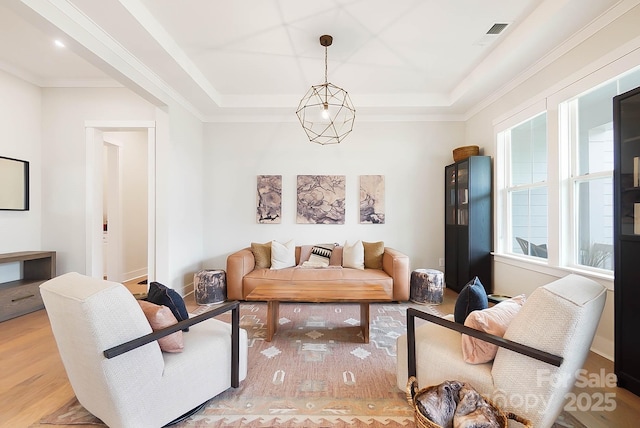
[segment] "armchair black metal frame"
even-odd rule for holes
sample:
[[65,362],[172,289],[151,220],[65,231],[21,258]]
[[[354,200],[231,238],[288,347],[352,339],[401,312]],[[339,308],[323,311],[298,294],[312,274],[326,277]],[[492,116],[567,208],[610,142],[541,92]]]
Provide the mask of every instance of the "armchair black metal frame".
[[407,339],[408,377],[416,376],[417,371],[415,333],[415,317],[434,323],[444,327],[485,341],[493,344],[547,363],[557,367],[561,365],[564,358],[559,356],[494,335],[483,332],[443,318],[435,315],[423,312],[410,307],[407,311]]
[[120,345],[107,349],[103,353],[106,358],[110,359],[171,334],[206,320],[222,314],[231,310],[231,341],[232,345],[231,354],[231,386],[236,389],[239,385],[239,319],[239,301],[229,301],[211,310],[173,325],[126,342]]

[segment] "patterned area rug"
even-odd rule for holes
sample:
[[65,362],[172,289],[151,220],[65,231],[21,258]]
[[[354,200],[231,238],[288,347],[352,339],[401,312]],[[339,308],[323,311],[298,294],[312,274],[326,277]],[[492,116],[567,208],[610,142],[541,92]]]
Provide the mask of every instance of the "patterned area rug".
[[[182,428],[201,427],[257,428],[270,427],[369,427],[414,427],[413,410],[407,403],[405,393],[397,389],[395,380],[396,350],[396,338],[406,331],[406,304],[371,304],[370,343],[364,345],[359,327],[359,306],[355,304],[327,304],[281,303],[278,330],[272,342],[265,342],[266,303],[242,303],[241,308],[241,327],[247,330],[249,338],[249,373],[238,389],[231,389],[214,398],[197,414],[174,426]],[[80,406],[75,399],[54,413],[42,419],[39,424],[70,425],[104,425]],[[558,420],[557,427],[584,427],[567,414]],[[414,305],[423,310],[438,314],[437,307],[422,305]]]

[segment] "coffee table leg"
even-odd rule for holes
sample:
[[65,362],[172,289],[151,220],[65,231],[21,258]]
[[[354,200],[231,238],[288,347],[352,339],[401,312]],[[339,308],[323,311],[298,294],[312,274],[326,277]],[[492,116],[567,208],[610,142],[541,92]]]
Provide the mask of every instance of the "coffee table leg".
[[269,300],[267,303],[267,336],[266,341],[270,342],[272,339],[276,331],[279,315],[279,301]]
[[369,343],[369,316],[370,318],[369,309],[369,302],[364,303],[360,302],[360,323],[364,340],[364,343]]

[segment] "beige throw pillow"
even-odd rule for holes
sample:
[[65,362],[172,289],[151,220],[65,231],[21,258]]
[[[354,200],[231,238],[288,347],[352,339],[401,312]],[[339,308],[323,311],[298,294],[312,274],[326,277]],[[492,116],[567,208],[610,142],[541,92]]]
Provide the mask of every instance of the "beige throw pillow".
[[[157,331],[175,324],[178,322],[171,309],[163,305],[159,305],[143,300],[138,300],[138,302],[153,331]],[[162,351],[167,352],[182,352],[184,345],[182,331],[179,331],[157,340]]]
[[364,249],[364,267],[374,269],[382,269],[382,261],[384,250],[384,242],[380,241],[381,242],[362,242]]
[[271,268],[271,249],[272,245],[271,242],[262,244],[258,243],[251,243],[251,249],[254,255],[255,263],[255,268]]
[[[491,334],[498,336],[503,337],[510,323],[515,317],[526,300],[525,295],[520,295],[501,302],[492,307],[482,310],[477,310],[470,313],[465,320],[464,325]],[[498,350],[498,346],[467,335],[462,335],[462,351],[465,362],[473,364],[480,364],[492,361],[495,357]]]
[[359,240],[352,244],[346,241],[342,250],[342,255],[343,259],[342,266],[346,268],[351,268],[363,270],[365,266],[365,260],[364,247],[362,241]]

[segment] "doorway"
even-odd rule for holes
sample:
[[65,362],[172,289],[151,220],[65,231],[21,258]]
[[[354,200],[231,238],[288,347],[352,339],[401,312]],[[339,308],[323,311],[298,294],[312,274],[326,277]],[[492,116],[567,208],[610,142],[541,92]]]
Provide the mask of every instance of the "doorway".
[[103,267],[105,279],[121,282],[138,282],[147,280],[148,205],[147,200],[148,186],[147,159],[147,131],[118,131],[116,132],[103,132],[103,246]]
[[87,216],[86,275],[121,282],[129,281],[137,277],[153,281],[155,277],[155,141],[155,122],[150,122],[85,122],[87,157],[87,190],[86,194]]

